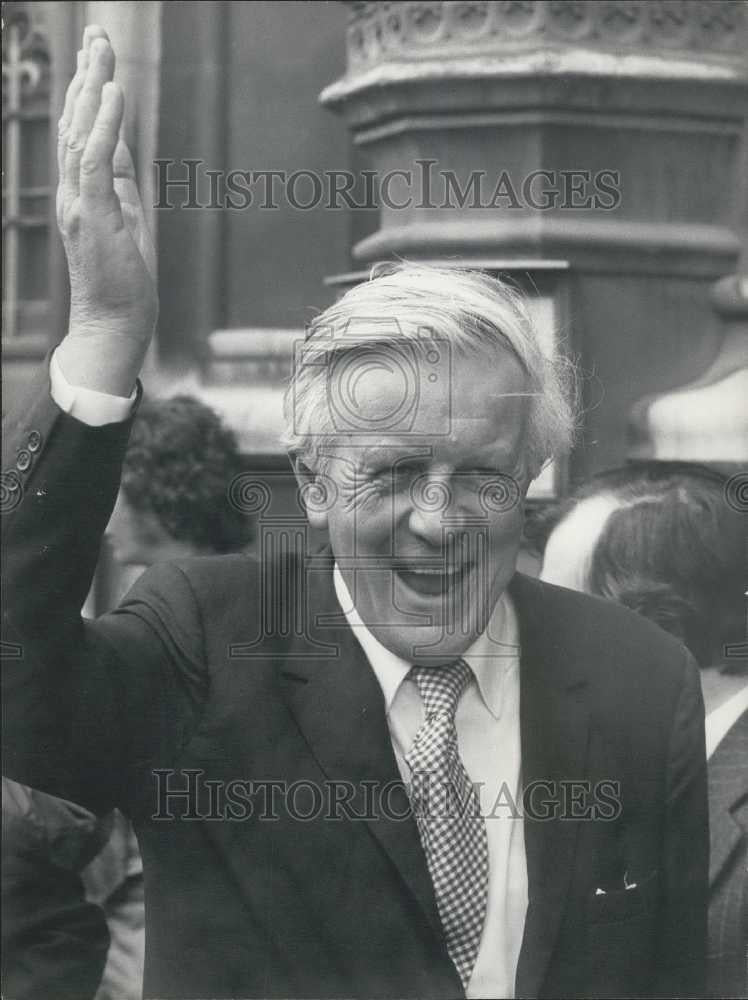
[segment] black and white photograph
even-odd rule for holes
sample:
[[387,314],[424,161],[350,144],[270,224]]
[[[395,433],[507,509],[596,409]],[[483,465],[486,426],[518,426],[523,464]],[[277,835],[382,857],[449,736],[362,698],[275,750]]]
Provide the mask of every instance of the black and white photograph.
[[748,998],[748,3],[743,0],[90,0],[15,2],[2,3],[2,845],[1,1000],[596,1000],[600,998]]

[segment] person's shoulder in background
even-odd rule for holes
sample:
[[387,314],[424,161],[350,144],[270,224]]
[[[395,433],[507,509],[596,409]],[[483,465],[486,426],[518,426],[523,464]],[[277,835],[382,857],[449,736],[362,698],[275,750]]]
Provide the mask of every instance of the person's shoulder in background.
[[698,669],[692,656],[681,642],[650,621],[630,610],[609,600],[535,579],[517,576],[514,589],[529,596],[522,604],[531,609],[531,620],[524,623],[526,627],[544,631],[546,646],[557,660],[557,670],[571,667],[587,683],[592,702],[616,725],[636,711],[642,718],[651,718],[653,712],[668,706],[673,709],[684,687],[693,688],[698,701]]
[[86,900],[80,872],[102,847],[111,831],[111,818],[101,819],[74,803],[32,789],[3,777],[2,784],[2,971],[3,995],[20,1000],[44,1000],[52,996],[61,1000],[85,1000],[95,995],[106,961],[109,936],[102,908]]

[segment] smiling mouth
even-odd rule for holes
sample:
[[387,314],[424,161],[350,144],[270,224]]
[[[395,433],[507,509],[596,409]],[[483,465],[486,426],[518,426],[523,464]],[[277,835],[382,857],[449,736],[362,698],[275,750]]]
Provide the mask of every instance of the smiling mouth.
[[469,566],[464,564],[451,568],[437,566],[427,567],[410,564],[404,564],[394,567],[395,574],[405,585],[409,589],[419,595],[430,596],[444,595],[452,588],[460,585],[463,579],[469,571]]

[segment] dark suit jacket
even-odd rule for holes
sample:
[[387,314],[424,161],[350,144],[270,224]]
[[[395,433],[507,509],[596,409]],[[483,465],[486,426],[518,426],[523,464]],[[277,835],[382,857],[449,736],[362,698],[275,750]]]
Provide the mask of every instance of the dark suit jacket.
[[708,995],[715,997],[748,997],[748,710],[730,729],[711,756],[708,766],[708,793],[710,824],[710,846],[707,987]]
[[[96,560],[98,543],[113,504],[127,427],[88,428],[56,410],[43,378],[28,407],[8,428],[6,468],[16,474],[22,498],[4,518],[6,587],[5,766],[11,776],[103,810],[118,804],[135,822],[144,860],[147,918],[145,994],[166,997],[457,997],[464,994],[445,947],[427,866],[391,746],[380,687],[335,599],[329,559],[216,557],[157,567],[142,577],[118,611],[84,626],[78,615]],[[537,790],[536,815],[546,800],[568,800],[560,812],[548,803],[546,821],[525,819],[529,903],[517,975],[518,996],[694,995],[702,989],[707,879],[707,821],[702,702],[696,669],[683,646],[620,607],[518,576],[511,583],[521,629],[521,727],[523,782]],[[616,782],[620,808],[593,819],[584,796],[574,806],[562,781]],[[350,782],[349,813],[319,811],[313,790]],[[295,783],[293,800],[251,787],[251,816],[237,806],[241,781]],[[192,780],[201,800],[158,799],[158,790],[184,788]],[[386,810],[376,797],[385,788]]]

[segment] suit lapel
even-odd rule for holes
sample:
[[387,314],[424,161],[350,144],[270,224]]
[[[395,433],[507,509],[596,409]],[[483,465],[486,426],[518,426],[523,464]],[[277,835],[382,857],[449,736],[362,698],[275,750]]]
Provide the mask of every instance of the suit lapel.
[[[551,639],[563,634],[563,623],[552,621],[554,602],[544,598],[544,584],[516,575],[510,588],[520,623],[521,662],[520,675],[520,709],[523,789],[531,803],[531,788],[537,787],[536,803],[559,795],[558,781],[585,777],[589,722],[585,693],[586,681],[577,663],[569,661],[567,651],[561,646],[552,644]],[[555,943],[572,872],[579,821],[565,819],[535,820],[526,815],[524,826],[528,881],[528,908],[516,979],[517,996],[533,997],[539,994]]]
[[745,814],[748,823],[748,778],[746,774],[746,761],[748,757],[748,711],[745,711],[731,728],[717,747],[708,763],[708,783],[710,830],[710,865],[709,878],[710,886],[714,885],[732,854],[743,838],[748,835],[748,830],[740,821],[741,814]]
[[[307,572],[305,589],[311,598],[305,636],[295,636],[278,666],[284,685],[287,704],[316,761],[329,780],[350,782],[355,790],[351,804],[394,865],[406,889],[416,901],[446,956],[444,940],[426,860],[393,752],[381,689],[361,648],[340,610],[333,587],[331,565]],[[588,714],[584,694],[585,681],[576,664],[568,661],[565,650],[549,641],[563,632],[563,624],[551,621],[554,602],[544,599],[544,584],[516,575],[510,590],[518,613],[521,647],[521,698],[520,705],[523,784],[526,790],[533,783],[584,777],[588,736]],[[567,820],[535,821],[525,818],[525,833],[529,903],[516,980],[517,996],[537,996],[553,950],[572,871],[579,822]],[[376,790],[389,789],[389,810],[379,808],[377,793],[374,810],[365,795],[366,781]],[[334,652],[322,657],[319,651],[323,643],[334,646]]]
[[[335,645],[335,652],[323,659],[306,659],[295,650],[293,660],[279,669],[286,682],[287,703],[312,753],[328,779],[349,782],[356,790],[350,803],[356,814],[364,816],[368,829],[392,861],[407,889],[414,897],[443,947],[443,934],[428,869],[406,790],[401,779],[392,747],[381,688],[338,604],[329,566],[309,573],[307,586],[313,595],[310,610],[310,627],[318,648],[320,642]],[[303,647],[308,637],[297,641]],[[375,793],[366,792],[367,784]]]

